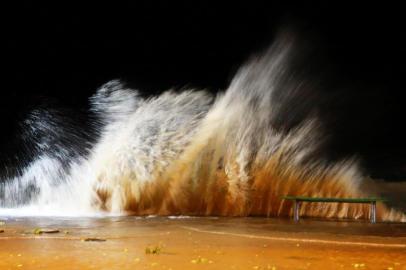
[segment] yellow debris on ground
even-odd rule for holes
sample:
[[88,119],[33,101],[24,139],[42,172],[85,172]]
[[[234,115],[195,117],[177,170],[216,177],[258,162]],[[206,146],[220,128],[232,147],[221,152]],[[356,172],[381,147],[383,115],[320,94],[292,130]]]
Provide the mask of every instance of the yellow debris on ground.
[[160,246],[150,246],[146,248],[145,251],[146,254],[152,254],[157,255],[161,253],[162,251],[162,247]]
[[209,263],[209,264],[213,263],[213,261],[206,259],[208,258],[203,258],[199,256],[198,258],[194,259],[191,260],[191,263],[196,264],[200,264]]

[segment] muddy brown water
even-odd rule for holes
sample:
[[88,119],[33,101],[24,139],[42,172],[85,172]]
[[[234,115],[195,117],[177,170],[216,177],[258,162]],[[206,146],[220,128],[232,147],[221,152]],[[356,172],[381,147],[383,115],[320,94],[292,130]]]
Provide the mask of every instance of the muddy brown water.
[[[286,219],[252,218],[216,218],[120,217],[85,218],[36,217],[0,217],[4,223],[0,228],[5,231],[0,234],[0,269],[172,269],[333,269],[406,269],[406,224],[385,223],[373,224],[363,221],[332,221],[309,219],[303,219],[298,224]],[[48,229],[54,233],[35,234],[37,228]]]

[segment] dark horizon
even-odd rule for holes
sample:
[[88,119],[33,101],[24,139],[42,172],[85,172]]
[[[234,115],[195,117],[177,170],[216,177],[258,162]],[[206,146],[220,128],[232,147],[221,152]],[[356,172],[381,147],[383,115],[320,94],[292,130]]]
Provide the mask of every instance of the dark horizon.
[[[390,180],[406,180],[405,134],[402,128],[404,117],[404,86],[405,35],[401,10],[395,7],[378,5],[366,7],[344,6],[332,4],[293,5],[274,2],[269,6],[265,3],[236,3],[232,5],[211,5],[207,3],[154,3],[139,1],[133,3],[68,6],[46,3],[39,4],[34,1],[22,1],[6,9],[4,44],[2,63],[5,68],[2,87],[1,118],[4,129],[0,145],[7,155],[19,146],[10,145],[9,139],[13,137],[17,124],[31,108],[48,103],[78,111],[87,108],[88,98],[105,82],[118,78],[138,89],[146,96],[158,94],[170,88],[205,88],[214,93],[226,89],[235,72],[253,55],[264,50],[271,44],[276,34],[284,28],[293,29],[321,53],[317,56],[328,74],[333,74],[336,90],[330,92],[337,96],[336,102],[323,104],[319,109],[329,120],[333,142],[328,151],[332,159],[355,155],[359,157],[367,175]],[[310,70],[315,64],[309,63]],[[330,93],[328,89],[323,94]]]

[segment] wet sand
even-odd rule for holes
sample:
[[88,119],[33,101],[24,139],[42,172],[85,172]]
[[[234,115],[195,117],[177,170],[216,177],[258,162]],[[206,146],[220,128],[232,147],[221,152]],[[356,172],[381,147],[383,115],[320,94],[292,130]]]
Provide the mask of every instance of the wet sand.
[[[371,224],[361,221],[323,221],[304,219],[297,224],[289,220],[257,218],[185,218],[181,219],[165,218],[108,217],[104,218],[62,218],[58,217],[16,218],[0,218],[6,223],[0,226],[0,252],[0,269],[180,269],[406,269],[406,224]],[[59,229],[57,233],[34,234],[35,228]]]

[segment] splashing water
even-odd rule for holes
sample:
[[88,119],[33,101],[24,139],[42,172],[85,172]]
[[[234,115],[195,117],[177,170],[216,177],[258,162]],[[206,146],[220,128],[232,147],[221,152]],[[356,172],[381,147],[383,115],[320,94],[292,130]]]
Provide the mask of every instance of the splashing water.
[[[142,98],[136,90],[128,89],[118,81],[112,81],[102,86],[90,100],[92,105],[91,113],[97,116],[94,124],[97,130],[97,141],[87,146],[84,154],[73,155],[68,152],[70,145],[81,139],[72,126],[64,136],[70,137],[69,142],[51,147],[48,140],[35,140],[38,149],[44,149],[29,165],[21,169],[18,175],[7,177],[0,182],[0,213],[13,214],[87,215],[101,213],[147,215],[210,215],[233,216],[286,216],[291,214],[291,204],[280,199],[284,194],[325,197],[361,197],[375,195],[361,189],[363,177],[355,160],[350,158],[332,165],[314,156],[323,143],[323,128],[315,113],[307,111],[298,123],[294,118],[294,111],[304,112],[300,106],[306,106],[313,101],[306,96],[314,85],[305,81],[292,67],[296,55],[294,41],[282,37],[262,57],[254,58],[238,72],[225,92],[216,96],[202,91],[188,90],[181,93],[170,91],[149,99]],[[366,218],[369,214],[369,205],[304,203],[301,215],[348,218]],[[53,125],[55,119],[41,118],[29,123],[31,130],[41,129],[52,130],[58,136],[58,125]],[[378,211],[378,220],[405,220],[404,215],[380,205]],[[298,103],[297,96],[305,98]]]

